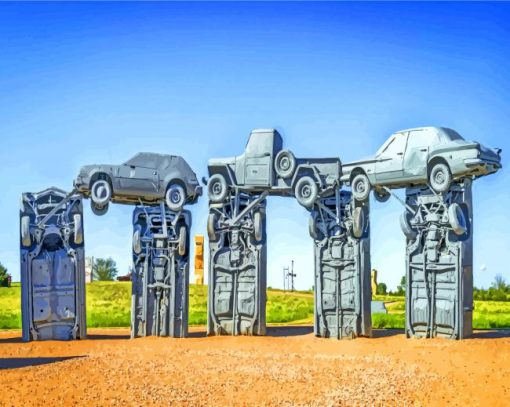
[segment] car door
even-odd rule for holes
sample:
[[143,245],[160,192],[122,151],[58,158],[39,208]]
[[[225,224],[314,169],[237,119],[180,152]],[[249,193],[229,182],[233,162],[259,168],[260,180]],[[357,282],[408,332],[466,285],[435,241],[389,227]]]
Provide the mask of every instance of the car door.
[[375,169],[375,177],[377,182],[383,184],[388,184],[399,180],[403,177],[404,157],[408,136],[408,132],[401,132],[393,135],[386,147],[376,158]]
[[159,186],[159,175],[157,158],[148,156],[130,160],[120,166],[118,171],[119,185],[119,192],[126,194],[138,196],[153,196],[157,195]]
[[438,143],[437,132],[433,129],[418,129],[410,132],[409,134],[407,146],[404,158],[404,175],[406,179],[415,181],[427,179],[427,166],[430,147]]

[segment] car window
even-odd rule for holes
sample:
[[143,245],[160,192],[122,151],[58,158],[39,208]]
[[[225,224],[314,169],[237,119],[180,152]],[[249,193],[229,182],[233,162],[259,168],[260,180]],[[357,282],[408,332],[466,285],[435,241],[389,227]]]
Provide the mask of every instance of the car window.
[[248,156],[254,156],[261,155],[265,153],[271,153],[273,149],[273,138],[271,134],[263,133],[253,133],[250,137],[247,143],[245,151]]
[[165,169],[169,167],[171,162],[171,158],[167,156],[163,156],[159,158],[158,163],[158,168],[161,169]]
[[393,157],[398,155],[398,153],[403,153],[406,147],[407,135],[402,133],[396,133],[390,141],[386,146],[382,152],[382,155],[387,156]]
[[464,140],[462,136],[460,134],[453,130],[448,128],[442,128],[442,132],[447,136],[447,138],[453,141],[454,140]]
[[438,137],[436,129],[424,129],[422,130],[415,130],[410,132],[408,140],[408,149],[432,146],[438,144]]
[[149,154],[139,153],[123,164],[127,165],[148,168],[157,168],[157,160],[155,156],[151,154]]

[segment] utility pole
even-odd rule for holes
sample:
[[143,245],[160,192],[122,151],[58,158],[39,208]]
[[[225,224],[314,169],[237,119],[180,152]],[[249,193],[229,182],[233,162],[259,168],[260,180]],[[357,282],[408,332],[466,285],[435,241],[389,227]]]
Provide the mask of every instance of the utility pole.
[[287,287],[287,281],[289,272],[289,268],[288,266],[283,268],[283,290],[286,291]]
[[288,274],[290,278],[290,288],[292,293],[295,289],[294,284],[294,279],[296,276],[296,274],[294,272],[294,267],[293,269],[294,263],[293,259],[291,262],[291,270],[289,274]]

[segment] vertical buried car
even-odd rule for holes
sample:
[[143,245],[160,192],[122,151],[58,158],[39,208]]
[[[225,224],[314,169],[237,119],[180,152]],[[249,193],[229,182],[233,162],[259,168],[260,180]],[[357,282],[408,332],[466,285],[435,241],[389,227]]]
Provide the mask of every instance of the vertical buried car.
[[86,197],[90,197],[92,210],[97,215],[103,215],[108,209],[109,202],[131,204],[154,205],[164,199],[169,209],[175,212],[181,211],[185,203],[195,203],[202,192],[202,188],[199,184],[196,175],[186,161],[180,156],[141,152],[121,165],[90,165],[82,167],[74,183],[76,190]]
[[235,157],[228,158],[210,159],[208,165],[210,179],[207,181],[209,198],[214,203],[224,202],[231,191],[251,193],[261,193],[266,191],[271,195],[294,195],[300,204],[308,208],[312,207],[318,198],[332,196],[340,185],[341,163],[339,158],[330,158],[296,159],[292,152],[282,148],[283,144],[281,135],[275,129],[258,129],[252,131],[243,154]]
[[68,197],[66,192],[56,188],[50,188],[37,193],[23,193],[20,214],[20,255],[22,298],[22,318],[23,340],[56,339],[72,339],[86,337],[85,302],[84,241],[83,236],[82,202],[80,196]]
[[384,201],[390,197],[385,188],[397,188],[428,185],[437,193],[443,193],[449,190],[451,182],[464,178],[474,178],[493,173],[501,168],[501,149],[489,149],[477,142],[465,141],[455,130],[439,127],[422,127],[395,132],[388,139],[372,158],[352,162],[343,165],[342,181],[351,185],[354,197],[358,200],[366,200],[372,187],[377,200]]

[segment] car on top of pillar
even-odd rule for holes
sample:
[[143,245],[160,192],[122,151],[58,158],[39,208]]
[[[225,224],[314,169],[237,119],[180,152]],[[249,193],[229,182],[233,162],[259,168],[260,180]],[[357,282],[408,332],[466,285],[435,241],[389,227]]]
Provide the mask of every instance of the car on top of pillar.
[[256,129],[251,132],[244,153],[236,157],[210,159],[208,163],[209,174],[210,178],[207,183],[209,197],[212,203],[223,202],[231,191],[243,192],[256,194],[266,191],[271,195],[294,195],[300,204],[310,209],[319,198],[334,195],[336,190],[340,187],[341,163],[340,158],[296,158],[292,152],[283,148],[283,141],[279,132],[274,129]]
[[398,188],[429,185],[437,193],[443,193],[449,190],[451,182],[466,178],[475,178],[494,173],[501,168],[501,149],[495,148],[488,148],[477,142],[467,141],[454,130],[441,127],[421,127],[394,132],[373,157],[348,163],[343,165],[341,181],[351,185],[354,197],[358,200],[366,200],[372,188],[377,201],[385,201],[389,198],[389,194],[385,188]]
[[103,215],[108,210],[109,202],[128,204],[135,204],[154,205],[164,200],[171,211],[177,212],[181,211],[184,205],[195,203],[203,192],[196,175],[186,161],[181,156],[141,152],[120,165],[91,165],[83,166],[74,182],[75,189],[86,197],[90,197],[92,211],[97,215]]

